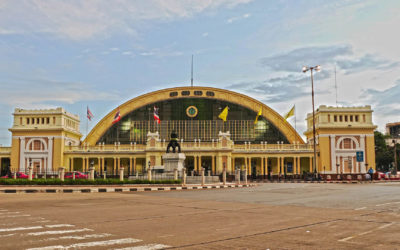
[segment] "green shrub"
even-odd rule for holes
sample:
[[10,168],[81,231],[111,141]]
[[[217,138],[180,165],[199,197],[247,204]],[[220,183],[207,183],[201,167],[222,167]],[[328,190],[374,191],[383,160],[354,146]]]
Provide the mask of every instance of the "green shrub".
[[132,184],[181,184],[181,180],[155,180],[151,181],[145,180],[127,180],[121,181],[118,179],[97,179],[93,180],[83,179],[75,179],[77,180],[69,179],[65,179],[63,183],[60,179],[33,179],[31,182],[27,179],[0,179],[0,185],[109,185]]

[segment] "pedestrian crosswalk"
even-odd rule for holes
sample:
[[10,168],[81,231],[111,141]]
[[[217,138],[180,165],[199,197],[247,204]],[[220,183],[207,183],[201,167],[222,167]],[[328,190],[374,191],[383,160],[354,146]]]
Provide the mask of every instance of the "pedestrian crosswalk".
[[130,250],[153,250],[169,248],[168,245],[144,241],[144,240],[131,237],[119,237],[109,232],[96,232],[95,229],[87,227],[80,227],[72,224],[60,223],[41,217],[36,217],[20,211],[9,211],[4,208],[0,208],[0,233],[1,249],[26,249],[33,250],[72,249],[107,249]]

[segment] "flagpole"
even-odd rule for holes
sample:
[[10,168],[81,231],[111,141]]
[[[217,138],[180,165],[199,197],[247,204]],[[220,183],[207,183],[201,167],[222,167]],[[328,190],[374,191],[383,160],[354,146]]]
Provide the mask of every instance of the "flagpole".
[[[87,118],[86,121],[87,119],[86,126],[86,137],[87,139],[88,131],[88,116]],[[87,107],[87,114],[88,112],[88,105]]]
[[294,103],[294,113],[295,119],[294,117],[295,121],[295,129],[297,133],[297,123],[296,122],[297,118],[296,113],[296,108]]

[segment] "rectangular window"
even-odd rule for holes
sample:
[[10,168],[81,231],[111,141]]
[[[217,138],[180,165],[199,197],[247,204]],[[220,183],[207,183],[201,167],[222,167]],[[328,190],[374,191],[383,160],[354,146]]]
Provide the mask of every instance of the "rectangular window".
[[30,118],[26,118],[26,123],[29,124],[30,124]]
[[353,122],[353,116],[351,114],[350,118],[350,122]]
[[334,115],[334,122],[337,122],[337,115]]
[[44,118],[42,118],[42,124],[46,123],[45,122]]
[[32,118],[32,124],[35,124],[35,118]]
[[328,113],[328,121],[330,124],[330,115]]
[[40,118],[36,118],[36,123],[39,124],[40,124]]
[[49,124],[50,122],[50,120],[47,116],[46,121],[46,123]]
[[366,120],[366,115],[364,113],[363,117],[363,121],[365,124]]
[[355,122],[358,122],[359,120],[359,116],[357,114],[355,117]]
[[343,118],[341,114],[339,117],[339,121],[342,122],[343,120]]
[[53,124],[57,123],[56,122],[56,118],[54,116],[53,118]]
[[346,115],[344,117],[346,123],[348,120],[348,116]]

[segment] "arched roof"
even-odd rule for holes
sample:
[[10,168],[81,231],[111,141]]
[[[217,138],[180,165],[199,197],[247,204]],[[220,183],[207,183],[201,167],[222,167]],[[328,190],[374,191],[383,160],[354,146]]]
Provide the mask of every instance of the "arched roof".
[[[237,104],[245,107],[258,113],[261,107],[262,109],[262,115],[280,130],[287,138],[290,143],[297,142],[301,144],[305,143],[299,134],[295,130],[284,118],[275,111],[263,103],[245,95],[228,90],[208,87],[199,87],[197,86],[193,87],[180,87],[164,89],[152,92],[139,96],[128,101],[111,111],[93,128],[85,139],[84,142],[90,145],[95,145],[100,138],[112,125],[113,119],[119,107],[121,118],[127,114],[139,108],[156,102],[180,98],[208,98],[217,99]],[[182,96],[181,91],[190,91],[190,95]],[[202,91],[202,95],[195,95],[194,91]],[[214,92],[214,96],[207,96],[206,92]],[[177,95],[172,97],[170,95],[171,92],[177,92]]]

